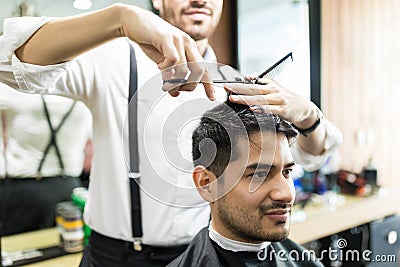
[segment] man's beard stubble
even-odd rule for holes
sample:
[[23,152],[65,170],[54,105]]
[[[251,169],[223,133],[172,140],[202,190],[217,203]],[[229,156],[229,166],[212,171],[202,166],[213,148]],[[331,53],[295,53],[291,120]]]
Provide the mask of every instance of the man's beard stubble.
[[[280,241],[287,237],[290,231],[281,232],[277,233],[264,229],[261,222],[262,218],[267,211],[273,209],[282,208],[287,208],[287,206],[291,204],[285,204],[276,202],[271,205],[265,205],[260,207],[260,212],[259,216],[251,216],[237,207],[233,207],[233,206],[226,203],[228,202],[225,197],[224,197],[219,200],[220,203],[217,207],[217,212],[221,222],[223,223],[226,228],[230,230],[233,234],[243,240],[247,240],[247,242],[255,243],[259,243],[267,241],[271,242],[275,242]],[[281,222],[276,222],[276,226],[287,223],[284,221],[279,221]]]
[[[202,40],[207,39],[213,34],[215,30],[216,29],[211,26],[213,25],[204,25],[205,22],[203,21],[194,22],[194,25],[192,25],[188,26],[188,25],[181,22],[181,24],[177,25],[174,24],[176,23],[171,23],[172,22],[168,15],[166,11],[165,1],[163,1],[162,6],[163,4],[163,9],[165,13],[164,15],[164,19],[172,24],[176,27],[185,32],[190,36],[193,40],[198,41]],[[205,4],[206,3],[191,2],[187,7],[183,8],[180,12],[180,16],[182,17],[183,15],[188,9],[193,8],[201,8],[209,10],[211,18],[213,17],[214,11]],[[209,21],[206,22],[209,23]]]

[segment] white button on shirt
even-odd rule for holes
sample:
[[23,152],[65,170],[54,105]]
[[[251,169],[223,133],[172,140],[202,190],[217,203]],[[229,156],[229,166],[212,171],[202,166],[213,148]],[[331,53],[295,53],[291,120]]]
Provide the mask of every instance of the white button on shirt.
[[[85,219],[89,226],[101,234],[115,238],[132,241],[131,226],[130,193],[128,184],[127,151],[128,140],[126,123],[129,75],[129,45],[126,39],[122,38],[109,42],[86,53],[69,62],[50,66],[37,66],[20,62],[13,52],[21,45],[48,19],[44,18],[29,19],[29,23],[25,23],[25,18],[15,18],[4,21],[4,37],[0,41],[0,81],[22,90],[60,94],[85,102],[93,114],[93,139],[94,153],[89,192],[90,196],[85,211]],[[191,176],[192,165],[191,158],[191,134],[199,118],[206,110],[219,103],[209,101],[201,85],[193,92],[183,92],[176,99],[161,90],[162,81],[158,67],[140,49],[137,45],[132,43],[135,49],[138,68],[138,118],[139,152],[142,189],[141,193],[143,236],[143,244],[163,246],[185,244],[189,243],[196,233],[209,223],[209,207],[200,197],[194,187]],[[337,134],[328,134],[327,153],[336,146]],[[222,89],[216,89],[218,102],[226,100],[226,92]],[[319,158],[316,166],[325,160],[325,155]],[[295,145],[293,149],[300,149]]]

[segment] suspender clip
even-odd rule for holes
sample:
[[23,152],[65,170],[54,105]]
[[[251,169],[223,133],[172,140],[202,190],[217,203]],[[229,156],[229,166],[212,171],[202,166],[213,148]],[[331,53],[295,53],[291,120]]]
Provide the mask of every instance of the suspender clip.
[[130,178],[137,179],[141,177],[141,173],[139,172],[129,172],[129,176]]
[[142,239],[141,237],[134,237],[133,240],[133,249],[136,251],[142,251],[142,245],[141,247]]

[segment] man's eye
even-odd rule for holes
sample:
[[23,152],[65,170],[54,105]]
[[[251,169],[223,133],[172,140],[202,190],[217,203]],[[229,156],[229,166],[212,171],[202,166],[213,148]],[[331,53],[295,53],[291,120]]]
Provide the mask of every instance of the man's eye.
[[283,171],[283,175],[288,178],[290,178],[293,171],[293,169],[286,169]]
[[252,178],[259,179],[265,179],[267,177],[268,173],[269,172],[263,171],[261,172],[257,172],[252,175]]

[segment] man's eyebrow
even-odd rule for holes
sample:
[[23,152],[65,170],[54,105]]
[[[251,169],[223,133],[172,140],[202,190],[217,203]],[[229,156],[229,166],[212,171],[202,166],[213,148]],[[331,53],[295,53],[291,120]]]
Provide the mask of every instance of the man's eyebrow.
[[249,165],[246,168],[247,170],[252,169],[252,170],[259,169],[269,169],[274,168],[274,165],[269,164],[265,163],[253,163]]
[[297,164],[293,161],[285,165],[285,168],[287,168],[295,166]]
[[[252,163],[246,167],[246,170],[264,169],[272,169],[276,166],[270,164],[264,163]],[[295,164],[295,162],[293,161],[285,165],[285,168],[289,168],[294,166]]]

